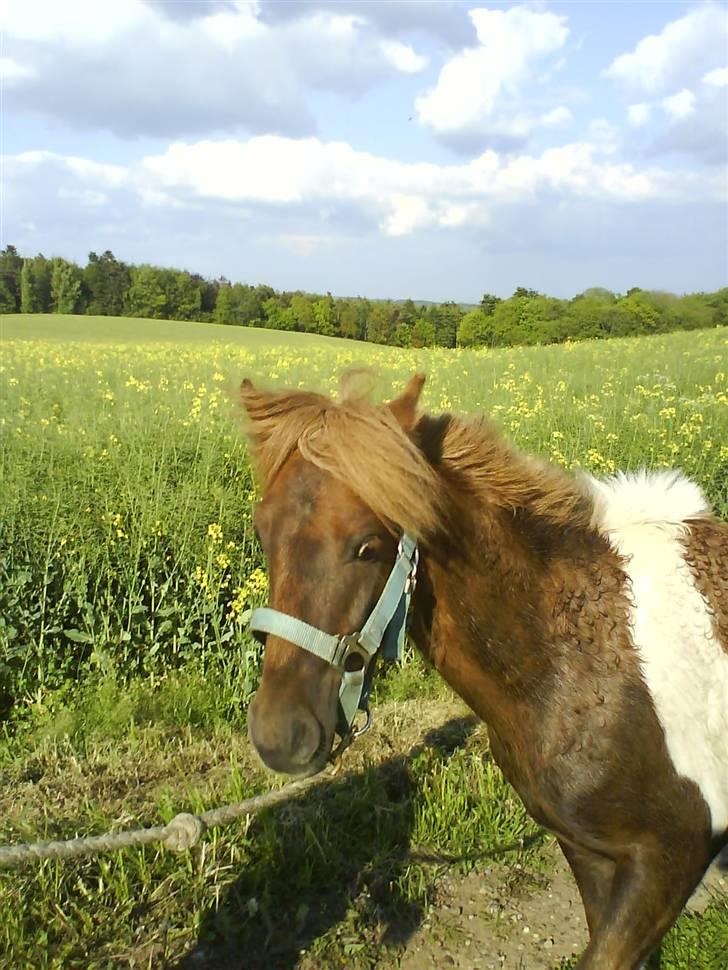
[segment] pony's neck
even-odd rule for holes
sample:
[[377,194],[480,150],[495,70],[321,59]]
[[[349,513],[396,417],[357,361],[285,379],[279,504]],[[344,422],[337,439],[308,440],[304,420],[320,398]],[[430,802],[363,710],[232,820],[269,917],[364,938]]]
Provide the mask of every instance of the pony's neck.
[[595,535],[581,525],[565,529],[523,507],[510,511],[473,500],[472,494],[453,490],[449,493],[451,520],[446,537],[440,537],[423,549],[422,579],[416,595],[412,626],[413,640],[453,688],[482,717],[499,731],[509,733],[549,671],[552,661],[544,617],[552,615],[554,587],[566,583],[597,554]]

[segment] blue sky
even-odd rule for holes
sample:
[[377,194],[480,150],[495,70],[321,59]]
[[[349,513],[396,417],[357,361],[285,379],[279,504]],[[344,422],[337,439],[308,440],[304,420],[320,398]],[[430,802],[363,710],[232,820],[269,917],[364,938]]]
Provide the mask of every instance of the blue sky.
[[622,291],[634,285],[682,292],[717,288],[728,283],[728,8],[725,4],[648,2],[513,3],[234,0],[63,0],[6,0],[2,10],[3,186],[1,240],[27,252],[84,259],[89,251],[110,248],[123,260],[176,266],[233,279],[345,295],[477,301],[485,290],[506,296],[519,284],[566,297],[594,285]]

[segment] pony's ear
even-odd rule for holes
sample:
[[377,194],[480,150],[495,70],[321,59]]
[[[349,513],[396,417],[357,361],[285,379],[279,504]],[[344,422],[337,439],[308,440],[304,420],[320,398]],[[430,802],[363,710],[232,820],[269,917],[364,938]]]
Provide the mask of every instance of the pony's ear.
[[417,373],[410,379],[402,393],[387,405],[394,416],[405,432],[411,432],[415,425],[417,420],[418,403],[426,378],[425,374]]
[[260,411],[269,401],[269,393],[255,387],[250,379],[246,378],[242,380],[239,389],[239,395],[236,403],[241,406],[244,413],[245,431],[250,440],[258,437],[251,432],[250,423]]

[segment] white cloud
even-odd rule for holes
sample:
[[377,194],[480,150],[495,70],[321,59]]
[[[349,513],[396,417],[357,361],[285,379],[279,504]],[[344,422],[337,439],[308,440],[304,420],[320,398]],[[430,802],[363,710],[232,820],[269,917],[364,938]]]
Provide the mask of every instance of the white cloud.
[[595,118],[590,121],[588,128],[588,133],[593,142],[599,145],[601,150],[606,153],[611,153],[615,151],[617,147],[618,139],[617,129],[605,118]]
[[384,40],[381,45],[384,56],[397,70],[403,73],[417,73],[421,71],[426,67],[428,62],[426,58],[417,54],[411,46],[394,40]]
[[25,65],[19,63],[14,59],[7,57],[0,57],[0,82],[14,81],[18,79],[32,77],[35,73],[33,69]]
[[36,167],[40,168],[47,163],[61,167],[66,169],[83,181],[92,182],[112,188],[117,188],[127,183],[129,176],[128,170],[123,166],[101,163],[76,156],[67,156],[48,151],[35,150],[22,153],[10,157],[10,161],[20,166]]
[[389,236],[405,235],[427,226],[460,226],[488,221],[492,206],[521,203],[528,199],[557,194],[567,198],[609,199],[615,202],[670,200],[718,195],[721,183],[686,173],[630,165],[607,158],[614,148],[612,127],[598,118],[592,127],[595,140],[550,149],[539,155],[501,156],[489,150],[466,164],[405,163],[359,151],[342,142],[324,143],[314,138],[295,140],[270,135],[239,141],[176,143],[162,154],[144,158],[138,167],[135,182],[149,184],[176,198],[223,200],[227,203],[272,205],[278,207],[309,207],[310,213],[340,209],[357,212]]
[[663,123],[653,134],[653,141],[648,147],[648,152],[653,155],[664,154],[679,155],[711,166],[722,167],[722,176],[725,182],[728,160],[728,114],[725,89],[714,85],[703,85],[697,93],[684,90],[674,96],[663,99],[661,105],[663,109]]
[[278,0],[257,0],[256,11],[263,22],[272,24],[301,19],[310,16],[313,11],[330,12],[333,5],[338,12],[352,14],[364,22],[368,22],[385,36],[416,32],[457,49],[474,41],[473,25],[461,0],[386,0],[334,0],[296,0],[292,2],[282,2]]
[[650,119],[652,109],[648,103],[638,103],[628,106],[628,123],[634,127],[639,127],[645,125]]
[[388,203],[389,212],[381,223],[381,227],[385,234],[392,236],[399,236],[409,234],[421,226],[426,225],[432,222],[432,216],[426,200],[419,196],[395,192],[389,196]]
[[98,207],[106,205],[109,201],[109,197],[106,193],[90,190],[78,190],[68,189],[61,187],[58,191],[58,197],[61,199],[66,199],[88,206]]
[[703,76],[702,81],[707,84],[717,87],[723,87],[728,86],[728,67],[723,67],[712,70]]
[[542,115],[540,119],[541,126],[549,127],[553,127],[565,124],[573,120],[573,116],[571,110],[564,106],[559,106]]
[[663,98],[661,102],[663,108],[672,119],[677,120],[681,120],[694,113],[696,100],[695,95],[687,89],[684,89],[674,95]]
[[133,197],[137,206],[154,207],[154,225],[162,224],[175,210],[185,208],[208,213],[225,210],[239,225],[257,216],[283,225],[280,231],[308,253],[319,241],[343,233],[365,236],[404,237],[432,227],[454,232],[497,223],[494,213],[540,203],[550,205],[589,200],[596,204],[676,203],[721,198],[725,193],[720,179],[617,162],[609,156],[610,147],[594,142],[578,142],[547,150],[539,155],[500,156],[491,149],[465,164],[406,163],[360,151],[345,143],[262,135],[243,142],[233,140],[174,143],[164,153],[146,157],[127,167],[101,164],[84,159],[45,152],[26,153],[6,159],[6,173],[15,186],[42,174],[46,185],[62,187],[66,199],[76,198],[87,206],[117,212],[121,223]]
[[627,107],[627,118],[632,128],[645,127],[645,133],[639,146],[643,154],[680,156],[712,166],[723,164],[728,157],[728,112],[722,85],[728,84],[728,68],[724,67],[728,40],[728,8],[714,3],[705,3],[689,10],[687,14],[667,24],[660,33],[643,38],[632,51],[616,58],[605,73],[610,78],[623,82],[628,88],[651,96]]
[[706,4],[692,10],[682,17],[667,24],[660,33],[643,38],[631,52],[622,54],[615,59],[606,71],[607,77],[625,82],[629,86],[646,92],[657,93],[675,86],[693,82],[704,72],[707,64],[724,61],[728,34],[728,10],[716,4]]
[[189,137],[222,132],[281,132],[298,135],[316,130],[308,100],[320,89],[348,98],[359,96],[394,76],[420,72],[428,62],[409,44],[386,35],[363,16],[330,5],[324,9],[313,6],[301,16],[271,24],[260,19],[256,0],[194,5],[194,17],[189,17],[185,4],[149,4],[134,0],[99,4],[98,0],[32,0],[10,0],[3,9],[4,54],[13,80],[5,111],[38,113],[84,128],[107,129],[121,136]]
[[154,14],[139,0],[128,0],[112,3],[99,3],[94,0],[65,0],[61,3],[53,0],[5,0],[0,7],[0,31],[6,36],[31,41],[71,44],[75,46],[102,44],[118,36],[131,27],[145,21],[150,22],[155,19]]
[[259,23],[255,17],[252,7],[241,7],[234,11],[227,10],[215,11],[209,15],[195,20],[194,29],[200,34],[202,39],[208,38],[216,45],[230,54],[234,54],[237,48],[249,40],[263,39],[267,32],[265,27]]
[[[421,124],[431,127],[437,135],[450,140],[480,136],[512,134],[518,137],[524,137],[537,122],[529,117],[518,100],[534,69],[542,59],[559,51],[565,43],[568,35],[566,18],[550,12],[538,11],[519,6],[508,10],[472,9],[469,14],[476,28],[479,45],[456,53],[442,68],[435,86],[416,99],[416,115]],[[519,122],[513,127],[514,105],[519,105]]]

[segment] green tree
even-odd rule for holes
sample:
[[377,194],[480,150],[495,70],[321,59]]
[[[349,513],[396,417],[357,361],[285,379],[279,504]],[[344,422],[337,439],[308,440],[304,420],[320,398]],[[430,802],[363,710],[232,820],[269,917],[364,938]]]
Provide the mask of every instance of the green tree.
[[323,297],[315,301],[312,308],[315,321],[316,333],[327,336],[335,336],[338,326],[337,310],[335,302],[330,292]]
[[677,308],[680,316],[679,328],[688,330],[708,328],[713,325],[715,316],[714,311],[704,294],[688,294],[679,299]]
[[458,328],[463,312],[459,305],[450,301],[442,304],[436,304],[430,307],[427,312],[427,317],[433,325],[435,332],[437,346],[452,348],[456,346]]
[[725,287],[711,294],[707,294],[704,298],[707,304],[711,309],[713,313],[713,325],[720,325],[724,326],[728,325],[728,287]]
[[619,300],[617,305],[627,314],[631,322],[629,331],[629,335],[646,334],[660,332],[660,313],[646,292],[638,288],[632,288],[625,297]]
[[169,314],[171,318],[185,321],[199,319],[202,305],[202,292],[198,277],[194,278],[191,274],[185,271],[172,271],[167,281],[169,286]]
[[235,302],[234,298],[233,287],[226,281],[224,284],[220,285],[217,291],[214,313],[214,319],[216,323],[223,324],[235,324]]
[[411,343],[413,347],[418,348],[435,346],[437,342],[435,327],[431,320],[426,317],[419,317],[415,322],[411,330]]
[[400,307],[399,322],[405,323],[409,327],[413,326],[418,316],[418,311],[416,306],[411,299],[406,299]]
[[486,292],[483,296],[480,302],[480,308],[486,316],[492,316],[496,306],[502,302],[501,298]]
[[16,313],[17,307],[15,297],[11,291],[5,279],[0,278],[0,314]]
[[243,325],[250,326],[264,326],[265,315],[264,302],[275,295],[275,291],[267,285],[262,285],[255,287],[242,284],[235,284],[235,290],[239,322]]
[[366,309],[361,299],[354,299],[337,301],[337,309],[339,324],[339,334],[344,338],[360,340],[364,337],[366,321]]
[[16,313],[20,305],[20,277],[22,269],[23,260],[18,253],[16,247],[8,244],[0,253],[0,308],[2,313]]
[[214,318],[214,312],[216,303],[217,291],[219,284],[217,280],[209,280],[194,272],[191,276],[192,281],[199,291],[200,297],[200,306],[195,319],[205,321],[212,321]]
[[403,321],[398,323],[392,335],[392,345],[399,347],[410,347],[412,344],[412,328],[405,322]]
[[38,308],[37,312],[47,313],[51,312],[52,306],[51,286],[52,270],[52,261],[47,259],[41,254],[37,254],[32,260],[32,269],[33,283],[35,298]]
[[271,329],[286,331],[294,331],[296,328],[296,320],[294,311],[291,306],[286,306],[280,297],[274,296],[265,300],[263,307],[266,320],[266,326]]
[[53,311],[57,313],[72,314],[78,310],[80,305],[82,278],[81,272],[78,266],[58,256],[51,261],[51,299]]
[[574,300],[585,299],[590,299],[597,302],[609,304],[615,304],[617,297],[613,292],[603,287],[591,287],[586,289],[583,293],[574,297]]
[[295,329],[304,332],[311,333],[315,333],[317,329],[317,325],[312,300],[308,295],[298,292],[291,295],[290,302],[290,306],[295,322]]
[[381,344],[388,344],[391,333],[391,319],[388,307],[384,303],[378,302],[372,305],[369,312],[366,325],[366,341]]
[[40,301],[36,287],[33,269],[33,260],[29,259],[24,259],[21,271],[20,282],[20,313],[35,313],[40,312]]
[[465,313],[459,324],[457,335],[457,347],[470,347],[481,346],[490,344],[492,335],[490,315],[482,308],[478,308]]
[[158,268],[147,264],[131,267],[131,279],[128,298],[129,315],[136,317],[145,317],[155,319],[165,319],[169,317],[169,295],[164,272]]
[[83,283],[86,294],[86,312],[93,315],[105,315],[120,316],[125,312],[130,284],[129,268],[123,263],[117,260],[110,250],[106,250],[100,257],[93,251],[89,253],[87,266],[83,269]]

